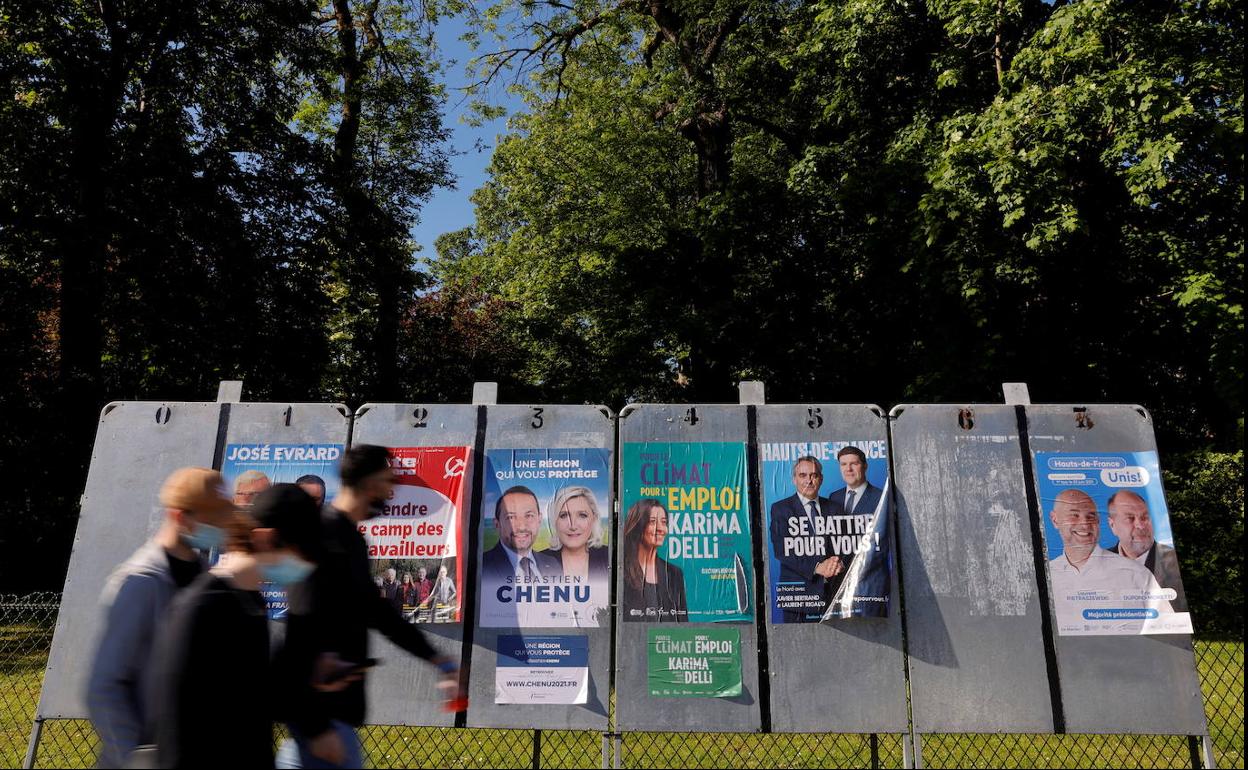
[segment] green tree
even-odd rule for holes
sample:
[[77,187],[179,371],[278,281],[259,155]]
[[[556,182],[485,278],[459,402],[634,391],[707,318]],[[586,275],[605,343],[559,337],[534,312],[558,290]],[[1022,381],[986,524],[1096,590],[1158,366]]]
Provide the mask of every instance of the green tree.
[[331,323],[332,365],[327,372],[327,385],[341,398],[349,400],[399,398],[400,322],[424,281],[414,267],[414,245],[407,234],[417,217],[420,205],[437,186],[451,183],[440,110],[442,91],[432,78],[435,69],[428,30],[434,7],[394,0],[332,0],[321,13],[325,33],[323,66],[309,76],[296,121],[300,132],[329,151],[328,197],[319,238],[331,257],[333,284],[328,291],[336,309]]
[[[0,275],[0,341],[6,348],[0,391],[6,404],[23,404],[0,446],[0,464],[13,481],[0,490],[0,585],[9,590],[59,578],[58,570],[31,563],[50,552],[67,555],[72,521],[100,407],[111,398],[204,399],[222,378],[244,378],[251,397],[308,400],[376,392],[393,379],[397,330],[412,312],[412,248],[406,234],[430,185],[446,181],[443,135],[427,45],[409,8],[399,4],[360,3],[363,15],[333,34],[341,18],[303,0],[118,3],[114,1],[0,2],[0,81],[9,95],[0,105]],[[365,41],[352,58],[344,40],[357,28]],[[359,76],[345,89],[345,71]]]
[[[1242,65],[1221,53],[1242,46],[1242,11],[1229,3],[1128,6],[1120,3],[953,0],[752,5],[749,2],[671,2],[500,3],[483,19],[482,32],[497,32],[512,8],[532,42],[485,55],[485,75],[513,68],[529,103],[496,153],[490,180],[477,195],[476,255],[452,260],[441,271],[446,281],[484,280],[488,291],[515,303],[507,325],[531,354],[528,381],[590,399],[582,384],[619,399],[649,394],[723,398],[739,377],[764,377],[778,398],[870,400],[998,398],[1002,380],[1027,380],[1047,399],[1140,401],[1151,405],[1169,437],[1191,447],[1210,440],[1229,444],[1242,411],[1242,201]],[[707,177],[707,150],[681,129],[704,108],[724,119],[726,172]],[[714,51],[704,77],[690,75],[686,53]]]

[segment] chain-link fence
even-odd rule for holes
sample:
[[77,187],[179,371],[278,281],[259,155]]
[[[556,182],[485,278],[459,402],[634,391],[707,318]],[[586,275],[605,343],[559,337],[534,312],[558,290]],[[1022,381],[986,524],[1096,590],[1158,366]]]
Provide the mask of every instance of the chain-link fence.
[[[369,766],[381,768],[414,767],[474,768],[541,767],[597,768],[722,767],[903,767],[905,735],[649,733],[610,735],[580,731],[554,731],[422,728],[373,726],[361,731]],[[1152,768],[1191,767],[1200,762],[1200,747],[1183,736],[926,735],[921,738],[922,763],[928,767],[1100,767]],[[59,594],[43,593],[22,596],[0,595],[0,767],[20,767],[27,751],[60,599]],[[1244,768],[1244,661],[1242,640],[1197,640],[1195,650],[1217,766]],[[42,724],[36,767],[90,767],[94,762],[98,741],[88,722],[81,720],[53,720]]]

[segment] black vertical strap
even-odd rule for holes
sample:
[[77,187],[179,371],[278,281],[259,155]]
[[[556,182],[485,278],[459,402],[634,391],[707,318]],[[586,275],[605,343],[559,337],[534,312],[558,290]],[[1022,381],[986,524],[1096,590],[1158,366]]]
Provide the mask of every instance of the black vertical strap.
[[872,770],[879,770],[879,748],[878,735],[874,733],[871,733],[869,739],[871,766]]
[[[468,693],[469,687],[474,633],[476,621],[477,577],[478,569],[477,560],[480,544],[479,530],[481,521],[486,430],[487,424],[487,407],[480,404],[477,409],[476,431],[473,450],[473,463],[470,514],[466,523],[469,528],[467,551],[460,556],[466,560],[465,584],[469,589],[464,594],[464,610],[461,622],[463,631],[462,635],[460,681],[462,690]],[[461,728],[466,726],[467,710],[456,713],[454,727]]]
[[[890,415],[885,415],[889,478],[889,493],[892,499],[890,509],[892,515],[891,528],[892,552],[894,571],[892,578],[896,581],[898,606],[890,608],[890,613],[895,613],[900,618],[903,670],[906,694],[911,693],[911,672],[909,664],[908,635],[908,619],[905,610],[905,595],[902,559],[902,541],[900,537],[900,525],[901,507],[899,503],[900,495],[896,482],[897,476],[895,469],[894,444],[892,435],[894,418]],[[913,735],[913,719],[912,698],[906,697],[907,718]],[[911,738],[909,734],[901,737],[903,743]]]
[[226,445],[226,440],[231,407],[231,403],[220,403],[219,415],[212,468],[219,471],[223,465],[224,453]]
[[1204,766],[1202,755],[1202,740],[1200,736],[1188,736],[1188,744],[1190,756],[1191,767],[1195,770],[1201,770]]
[[752,535],[751,542],[754,568],[755,608],[757,631],[758,676],[759,699],[761,718],[761,732],[772,733],[772,724],[770,702],[770,675],[767,628],[765,607],[769,607],[764,579],[764,567],[760,545],[762,532],[761,471],[758,448],[757,417],[757,406],[747,406],[747,469],[750,488],[749,500]]
[[540,770],[541,766],[541,729],[534,729],[533,734],[533,745],[531,766],[533,770]]
[[1029,442],[1028,421],[1024,405],[1016,405],[1015,409],[1032,538],[1033,554],[1041,611],[1041,621],[1054,730],[1056,734],[1066,734],[1066,723],[1061,693],[1047,573],[1047,562],[1042,534],[1042,510],[1038,500],[1033,463]]
[[609,551],[610,565],[610,612],[611,618],[609,654],[608,717],[608,731],[603,737],[613,739],[616,726],[616,712],[611,694],[616,693],[616,678],[618,626],[618,599],[617,584],[621,576],[618,570],[622,523],[620,513],[620,498],[622,486],[622,415],[610,417],[613,429],[612,454],[613,462],[610,482],[613,488],[609,508],[611,518]]

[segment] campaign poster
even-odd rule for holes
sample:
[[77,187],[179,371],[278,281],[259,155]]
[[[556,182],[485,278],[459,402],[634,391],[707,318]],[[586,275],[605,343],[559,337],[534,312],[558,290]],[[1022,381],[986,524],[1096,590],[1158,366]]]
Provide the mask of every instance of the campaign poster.
[[584,636],[538,636],[500,635],[498,639],[495,704],[556,704],[567,705],[584,704],[588,701],[589,679],[589,638]]
[[[225,450],[221,471],[235,504],[244,510],[252,505],[258,495],[275,483],[296,483],[306,491],[321,505],[337,493],[339,481],[338,466],[344,448],[343,444],[228,444]],[[289,609],[285,592],[266,582],[261,589],[270,617],[276,620],[284,620]]]
[[1045,529],[1049,579],[1059,635],[1123,635],[1192,633],[1191,620],[1181,580],[1156,452],[1105,453],[1071,452],[1035,452],[1037,483]]
[[622,602],[625,621],[658,622],[744,622],[754,618],[751,532],[749,519],[745,444],[736,442],[640,442],[624,444],[621,545],[618,567],[622,572]]
[[361,522],[357,527],[367,541],[372,576],[379,592],[411,623],[453,623],[462,621],[462,601],[459,588],[463,582],[465,566],[461,557],[464,550],[465,473],[469,463],[470,447],[391,447],[392,463],[396,481],[391,499],[385,504],[380,516]]
[[610,606],[610,571],[611,457],[608,448],[544,448],[540,449],[493,449],[487,451],[482,513],[480,623],[482,627],[529,628],[558,627],[598,627],[605,622]]
[[735,697],[742,693],[741,647],[739,629],[731,627],[673,628],[648,628],[647,639],[647,666],[649,694],[653,697],[696,698]]
[[760,443],[771,580],[769,596],[773,624],[816,622],[837,618],[888,617],[892,569],[891,528],[891,496],[889,492],[887,441],[862,439],[826,442]]

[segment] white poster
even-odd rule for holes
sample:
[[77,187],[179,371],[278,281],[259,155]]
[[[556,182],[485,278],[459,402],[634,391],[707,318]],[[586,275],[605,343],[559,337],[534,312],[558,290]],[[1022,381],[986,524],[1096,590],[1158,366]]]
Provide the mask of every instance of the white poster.
[[498,639],[495,704],[583,704],[587,702],[589,681],[588,658],[588,638],[583,636],[536,636],[502,635]]

